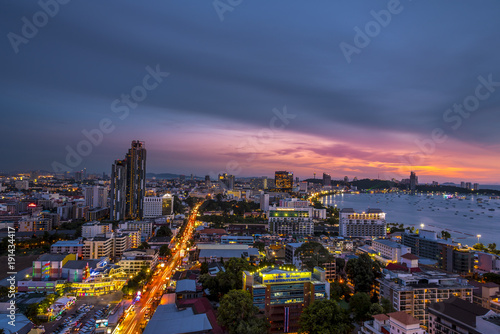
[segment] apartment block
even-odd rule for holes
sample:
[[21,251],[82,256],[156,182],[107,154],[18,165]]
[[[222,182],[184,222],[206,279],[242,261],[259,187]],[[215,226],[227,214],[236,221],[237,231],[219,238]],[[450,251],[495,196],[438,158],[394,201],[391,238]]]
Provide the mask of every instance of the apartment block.
[[381,209],[369,209],[365,212],[357,213],[351,208],[345,208],[340,211],[339,234],[344,237],[369,237],[386,238],[386,215]]
[[282,235],[314,235],[313,208],[288,208],[272,207],[269,211],[268,225],[270,232]]
[[464,300],[456,298],[451,298],[440,302],[431,304],[428,309],[429,316],[428,319],[428,332],[431,334],[473,334],[500,333],[500,315],[492,311]]
[[431,303],[439,302],[452,297],[463,299],[469,302],[473,302],[473,286],[469,285],[466,280],[457,275],[429,269],[416,268],[408,262],[403,259],[404,263],[408,270],[400,271],[396,270],[392,271],[385,269],[382,277],[377,280],[379,284],[379,297],[388,299],[396,310],[405,312],[418,319],[422,325],[426,325],[427,321],[427,309]]

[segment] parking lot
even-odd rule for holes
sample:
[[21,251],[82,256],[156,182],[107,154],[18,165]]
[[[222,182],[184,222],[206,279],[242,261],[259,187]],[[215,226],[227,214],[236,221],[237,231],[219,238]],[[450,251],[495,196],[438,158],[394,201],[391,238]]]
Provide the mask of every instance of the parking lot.
[[76,303],[59,319],[46,324],[44,326],[47,333],[61,334],[78,332],[84,334],[89,334],[93,333],[96,327],[94,322],[98,319],[106,315],[109,310],[123,297],[120,291],[115,293],[97,297],[79,297]]

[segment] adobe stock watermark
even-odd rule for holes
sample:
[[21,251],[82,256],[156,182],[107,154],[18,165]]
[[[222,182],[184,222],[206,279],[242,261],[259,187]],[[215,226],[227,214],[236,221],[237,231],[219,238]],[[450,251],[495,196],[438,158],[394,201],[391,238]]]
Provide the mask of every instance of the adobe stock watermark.
[[288,112],[286,104],[281,111],[277,107],[272,110],[274,116],[269,120],[269,127],[261,128],[255,136],[250,136],[244,141],[237,146],[237,150],[246,153],[250,150],[249,156],[244,161],[232,160],[226,163],[226,170],[218,173],[211,171],[209,174],[212,179],[217,179],[219,175],[226,173],[235,176],[239,175],[243,170],[243,165],[251,162],[255,160],[257,153],[263,151],[265,146],[269,144],[274,140],[277,133],[284,130],[297,115]]
[[31,39],[35,38],[38,34],[39,30],[47,25],[50,19],[55,17],[59,13],[60,5],[64,5],[70,2],[70,0],[39,0],[38,5],[42,9],[34,13],[30,19],[25,16],[21,18],[23,24],[19,34],[12,32],[7,33],[7,37],[15,53],[19,53],[19,48],[21,44],[28,44]]
[[[445,110],[442,117],[445,124],[449,126],[453,131],[457,131],[463,124],[465,120],[470,118],[473,113],[479,109],[481,105],[481,101],[485,101],[490,98],[500,86],[500,81],[494,81],[491,73],[486,78],[481,75],[477,77],[478,83],[475,88],[473,93],[465,97],[461,103],[455,103],[449,108]],[[410,166],[421,165],[425,158],[435,153],[438,145],[446,142],[449,138],[445,129],[439,127],[432,130],[429,137],[421,140],[417,139],[415,141],[418,151],[402,158],[404,164]]]
[[[94,147],[101,145],[105,136],[110,134],[117,128],[111,118],[102,118],[99,122],[96,128],[88,130],[84,128],[81,132],[84,138],[77,143],[74,147],[66,144],[65,151],[66,149],[65,163],[55,161],[51,164],[54,172],[72,171],[83,162],[83,158],[89,156],[92,152]],[[122,121],[128,117],[131,109],[136,109],[140,102],[144,101],[152,90],[156,89],[163,80],[170,75],[168,72],[162,72],[158,63],[155,68],[148,66],[145,68],[147,73],[143,78],[141,84],[134,86],[129,93],[125,93],[121,94],[120,98],[113,100],[110,106],[111,111],[118,116],[118,119]]]
[[235,7],[239,6],[243,1],[244,0],[214,0],[213,2],[213,6],[221,22],[225,21],[224,20],[224,14],[227,12],[231,12],[233,11]]
[[363,29],[357,26],[354,27],[355,34],[353,40],[353,45],[346,42],[342,42],[338,45],[348,64],[351,64],[353,54],[360,54],[362,50],[370,44],[372,39],[376,37],[381,33],[382,29],[387,27],[391,23],[393,16],[401,13],[404,8],[400,1],[401,0],[389,0],[387,4],[387,9],[383,9],[377,12],[373,10],[370,11],[370,15],[374,18],[365,24]]

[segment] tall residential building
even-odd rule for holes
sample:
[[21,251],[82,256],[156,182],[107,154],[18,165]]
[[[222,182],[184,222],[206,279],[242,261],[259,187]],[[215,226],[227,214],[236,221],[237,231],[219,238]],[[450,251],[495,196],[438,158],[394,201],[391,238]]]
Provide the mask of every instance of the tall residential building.
[[386,238],[386,224],[385,213],[379,209],[369,209],[365,212],[357,213],[351,208],[345,208],[340,211],[340,221],[339,228],[340,236],[347,237],[373,237]]
[[97,208],[103,208],[107,207],[108,191],[107,187],[99,186],[90,186],[83,188],[83,192],[85,200],[85,205],[92,209]]
[[473,189],[471,190],[478,191],[479,189],[479,184],[478,183],[474,183],[473,185]]
[[146,150],[144,146],[144,142],[138,141],[132,141],[132,145],[127,154],[124,160],[116,160],[112,167],[111,184],[111,218],[115,220],[130,219],[141,219],[143,216],[143,200],[145,196],[146,178]]
[[291,192],[293,188],[293,174],[292,172],[282,171],[276,171],[275,174],[275,187],[277,191],[284,192]]
[[269,216],[268,223],[270,232],[277,234],[290,235],[314,235],[313,211],[313,207],[305,208],[282,208],[272,207],[269,211]]
[[173,215],[174,209],[174,197],[170,194],[166,194],[162,196],[162,216],[168,216]]
[[143,213],[143,198],[145,197],[146,179],[146,150],[144,146],[144,142],[138,141],[132,141],[132,146],[129,150],[126,156],[127,166],[127,194],[126,192],[127,199],[126,201],[127,205],[126,214],[128,219],[142,219]]
[[218,176],[219,180],[219,184],[225,189],[228,190],[232,190],[234,189],[235,181],[235,176],[233,175],[229,175],[226,173],[225,173]]
[[472,190],[472,183],[470,182],[466,182],[465,188],[468,190]]
[[126,210],[127,174],[127,168],[125,160],[116,160],[112,167],[111,175],[110,216],[111,220],[121,220],[125,219]]
[[413,193],[416,189],[417,184],[418,186],[418,177],[417,177],[415,172],[412,171],[410,175],[410,189]]
[[260,199],[260,210],[264,211],[262,212],[267,212],[269,209],[269,194],[264,194],[266,193],[261,192]]
[[307,271],[285,270],[271,267],[267,267],[251,273],[247,271],[243,271],[243,288],[252,295],[253,303],[265,316],[270,322],[270,326],[269,333],[279,333],[298,332],[299,328],[298,320],[304,308],[305,308],[316,300],[330,299],[330,285],[326,279],[324,270],[319,268],[314,268],[314,273]]
[[323,186],[331,186],[331,180],[332,182],[331,176],[330,174],[323,173]]

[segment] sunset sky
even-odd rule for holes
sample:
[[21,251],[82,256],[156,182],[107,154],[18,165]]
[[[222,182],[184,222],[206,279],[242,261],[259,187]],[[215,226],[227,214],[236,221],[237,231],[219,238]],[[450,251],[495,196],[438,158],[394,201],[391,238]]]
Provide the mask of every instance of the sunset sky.
[[[70,2],[50,8],[52,14],[32,37],[23,36],[31,31],[23,25],[43,16],[35,14],[43,10],[37,1],[4,1],[0,13],[0,27],[3,37],[0,52],[1,160],[0,171],[52,170],[55,165],[110,174],[112,161],[123,158],[132,140],[146,141],[148,171],[202,175],[226,172],[240,176],[272,176],[275,170],[289,170],[303,179],[326,172],[334,177],[405,178],[415,169],[421,181],[499,183],[500,149],[500,19],[500,2],[493,0],[477,1],[453,0],[436,2],[401,0],[398,5],[393,1],[281,1],[245,0],[228,2],[238,5],[214,8],[214,1],[116,1]],[[77,162],[67,162],[67,147],[74,149],[86,138],[82,132],[97,129],[104,121],[109,131]],[[120,100],[122,96],[147,92],[143,100],[128,105]],[[457,111],[453,106],[465,103],[470,110]],[[155,71],[163,73],[156,82],[150,74]],[[345,45],[356,51],[345,57]]]

